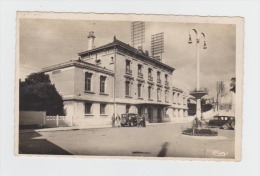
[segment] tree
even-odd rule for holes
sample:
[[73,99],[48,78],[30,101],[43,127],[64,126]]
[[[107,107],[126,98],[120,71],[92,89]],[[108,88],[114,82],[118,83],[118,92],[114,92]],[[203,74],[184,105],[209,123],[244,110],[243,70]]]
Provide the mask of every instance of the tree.
[[[207,103],[206,99],[202,98],[201,101],[201,108],[202,112],[206,112],[212,109],[213,107],[213,105],[209,103]],[[188,115],[191,116],[195,115],[196,113],[196,105],[195,103],[191,103],[190,98],[188,101]]]
[[230,91],[234,91],[232,92],[236,93],[236,78],[232,78],[231,80],[230,87],[231,87]]
[[26,78],[24,82],[20,82],[20,86],[19,103],[20,110],[33,111],[46,111],[47,116],[48,115],[64,115],[63,103],[61,95],[58,93],[54,85],[52,85],[48,75],[46,75],[43,73],[33,73]]
[[217,95],[216,100],[217,112],[219,109],[219,99],[221,94],[223,93],[224,89],[224,85],[223,81],[219,81],[219,83],[218,81],[216,87]]

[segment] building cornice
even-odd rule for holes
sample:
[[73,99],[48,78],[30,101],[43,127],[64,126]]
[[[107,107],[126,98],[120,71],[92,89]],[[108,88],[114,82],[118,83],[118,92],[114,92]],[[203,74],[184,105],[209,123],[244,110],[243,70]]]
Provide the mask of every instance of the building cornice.
[[183,90],[176,87],[172,87],[172,91],[183,93]]
[[71,61],[55,65],[48,67],[43,68],[40,72],[44,72],[44,73],[60,69],[71,67],[75,67],[82,68],[95,71],[102,73],[109,74],[107,75],[112,75],[113,77],[114,73],[112,71],[102,67],[94,65],[95,64],[90,64],[90,63],[79,60],[71,60]]

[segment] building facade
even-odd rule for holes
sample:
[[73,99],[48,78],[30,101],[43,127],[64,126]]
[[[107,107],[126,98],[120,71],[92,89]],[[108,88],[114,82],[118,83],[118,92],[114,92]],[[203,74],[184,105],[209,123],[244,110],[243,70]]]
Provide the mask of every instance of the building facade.
[[172,86],[173,68],[149,56],[148,52],[145,52],[141,49],[134,48],[127,44],[120,41],[114,37],[112,42],[94,49],[94,41],[95,37],[93,32],[89,33],[89,50],[79,53],[79,59],[48,67],[43,69],[43,72],[49,75],[52,82],[62,96],[64,101],[64,105],[67,115],[73,117],[74,125],[103,124],[107,124],[111,123],[111,118],[112,114],[135,113],[145,116],[147,121],[151,123],[156,122],[168,122],[178,118],[187,117],[187,96],[182,90]]

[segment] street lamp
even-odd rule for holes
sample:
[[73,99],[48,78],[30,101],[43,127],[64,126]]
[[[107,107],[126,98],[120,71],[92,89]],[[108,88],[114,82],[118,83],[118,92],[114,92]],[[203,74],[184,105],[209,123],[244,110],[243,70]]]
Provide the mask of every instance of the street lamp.
[[[207,49],[205,34],[203,32],[199,33],[196,29],[192,29],[192,31],[194,31],[196,35],[196,58],[197,64],[196,85],[196,89],[190,93],[191,95],[195,97],[197,101],[196,110],[196,115],[198,119],[201,119],[202,116],[201,111],[201,98],[205,95],[207,94],[207,90],[204,90],[200,89],[200,59],[199,55],[200,47],[200,37],[202,36],[204,40],[203,49]],[[190,33],[189,34],[189,39],[188,43],[191,44],[192,44],[192,39]]]

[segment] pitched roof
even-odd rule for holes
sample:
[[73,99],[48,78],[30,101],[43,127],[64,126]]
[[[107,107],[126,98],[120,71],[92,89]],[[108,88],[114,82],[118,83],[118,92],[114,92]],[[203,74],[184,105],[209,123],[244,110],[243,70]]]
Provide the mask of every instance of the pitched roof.
[[79,56],[83,57],[91,53],[98,52],[101,50],[113,47],[115,46],[123,48],[143,58],[143,59],[148,60],[168,69],[172,72],[175,70],[174,68],[159,61],[150,57],[145,53],[144,52],[137,49],[119,40],[114,37],[114,38],[113,42],[101,46],[93,49],[78,53]]
[[111,75],[115,74],[110,70],[93,64],[86,62],[85,62],[81,60],[72,60],[64,63],[63,63],[43,68],[41,72],[47,72],[56,70],[70,67],[75,66],[75,67],[84,68],[91,70],[97,71]]

